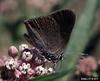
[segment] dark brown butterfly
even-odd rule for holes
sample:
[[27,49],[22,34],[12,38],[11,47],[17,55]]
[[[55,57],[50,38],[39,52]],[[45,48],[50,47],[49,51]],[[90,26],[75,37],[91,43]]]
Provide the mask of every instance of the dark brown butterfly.
[[27,20],[26,19],[24,23],[25,23],[28,34],[24,34],[24,35],[26,39],[30,44],[38,49],[42,52],[41,55],[42,55],[48,60],[53,62],[57,62],[57,61],[61,60],[63,55],[64,49],[67,44],[71,33],[75,22],[75,14],[70,10],[60,10],[62,11],[58,11],[51,14],[47,16],[44,16],[32,19]]

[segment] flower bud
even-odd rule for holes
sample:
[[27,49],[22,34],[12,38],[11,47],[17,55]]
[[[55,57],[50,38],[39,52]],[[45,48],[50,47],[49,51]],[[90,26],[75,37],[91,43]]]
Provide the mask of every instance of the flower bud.
[[15,57],[18,55],[18,50],[15,46],[11,46],[8,50],[8,55],[14,58]]
[[47,70],[46,72],[47,68],[46,70],[45,68],[41,66],[37,66],[35,69],[36,74],[38,75],[42,75],[47,74]]
[[53,68],[49,68],[47,72],[48,72],[48,74],[55,72],[53,70]]
[[26,49],[29,48],[27,44],[21,44],[19,47],[19,51],[21,51],[21,52]]

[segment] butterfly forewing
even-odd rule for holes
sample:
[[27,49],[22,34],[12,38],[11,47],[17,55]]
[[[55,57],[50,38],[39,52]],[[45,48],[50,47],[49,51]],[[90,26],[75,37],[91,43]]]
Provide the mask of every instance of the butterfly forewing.
[[[51,14],[51,15],[43,17],[33,18],[35,19],[30,19],[25,21],[26,27],[27,25],[28,36],[24,36],[26,37],[28,42],[33,45],[39,49],[41,49],[40,47],[43,47],[43,48],[48,50],[49,51],[55,54],[61,54],[69,39],[71,32],[73,28],[73,26],[75,22],[75,16],[73,12],[69,10],[61,10],[63,11],[59,11]],[[40,46],[39,48],[39,44]],[[36,42],[37,41],[39,42]]]
[[51,15],[56,21],[59,25],[60,27],[60,32],[62,36],[66,42],[67,43],[69,39],[71,33],[74,25],[75,23],[75,14],[70,10],[63,10],[60,12],[61,11],[57,12],[56,11],[56,15],[55,13],[51,14]]

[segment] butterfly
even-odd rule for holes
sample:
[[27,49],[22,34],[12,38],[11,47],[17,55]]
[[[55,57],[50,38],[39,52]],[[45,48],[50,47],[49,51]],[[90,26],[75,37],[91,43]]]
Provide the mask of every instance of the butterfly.
[[54,12],[47,16],[43,16],[31,19],[25,20],[24,23],[26,25],[27,33],[24,34],[25,39],[34,47],[36,47],[40,51],[42,56],[44,56],[47,60],[52,62],[55,63],[62,59],[63,57],[64,49],[68,42],[73,28],[75,23],[75,14],[70,10],[64,9],[66,10],[62,10]]

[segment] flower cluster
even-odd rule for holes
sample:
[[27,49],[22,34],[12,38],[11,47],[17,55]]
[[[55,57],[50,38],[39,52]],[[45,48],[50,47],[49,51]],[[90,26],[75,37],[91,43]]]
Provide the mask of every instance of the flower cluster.
[[[97,77],[98,76],[98,72],[96,71],[100,68],[99,59],[98,61],[95,57],[87,55],[88,56],[81,56],[81,57],[77,65],[76,66],[76,70],[75,74],[78,76],[83,77],[81,76],[90,77]],[[95,76],[94,74],[95,72]]]
[[32,48],[28,48],[30,47],[26,44],[22,44],[18,47],[20,48],[18,50],[15,46],[11,46],[8,50],[8,57],[1,57],[0,60],[0,64],[1,78],[4,80],[24,81],[33,77],[44,75],[48,75],[49,74],[54,73],[54,71],[53,67],[50,67],[49,65],[49,67],[45,64],[49,62],[46,58],[41,55],[39,50],[34,47]]

